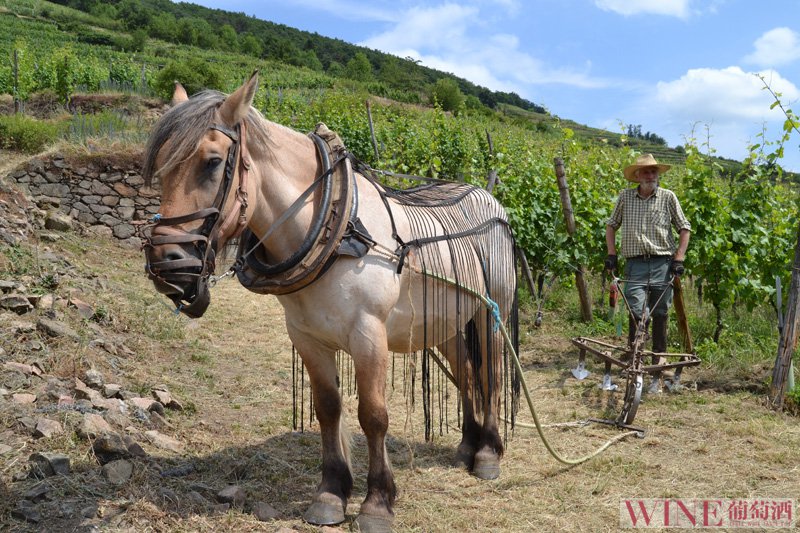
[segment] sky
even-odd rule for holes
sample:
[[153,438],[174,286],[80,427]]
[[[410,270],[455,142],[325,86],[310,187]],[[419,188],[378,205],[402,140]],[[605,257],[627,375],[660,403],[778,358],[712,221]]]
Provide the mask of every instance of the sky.
[[[779,108],[770,109],[774,100],[757,75],[762,75],[788,108],[800,113],[800,0],[283,0],[192,0],[201,5],[237,12],[404,57],[411,57],[425,65],[452,74],[494,91],[511,91],[548,109],[551,114],[593,127],[621,133],[625,124],[640,125],[642,133],[651,132],[663,137],[671,147],[695,138],[702,151],[742,161],[752,143],[780,139],[785,118]],[[800,134],[795,133],[785,148],[784,167],[800,173]]]

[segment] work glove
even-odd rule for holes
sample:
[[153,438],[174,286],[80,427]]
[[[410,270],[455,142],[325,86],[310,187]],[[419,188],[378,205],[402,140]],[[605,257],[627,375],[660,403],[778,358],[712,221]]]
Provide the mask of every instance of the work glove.
[[681,259],[681,261],[677,260],[673,260],[671,266],[671,271],[675,276],[679,277],[683,275],[685,271],[684,263]]
[[605,260],[604,264],[606,269],[610,271],[616,271],[618,266],[617,255],[613,255],[609,254]]

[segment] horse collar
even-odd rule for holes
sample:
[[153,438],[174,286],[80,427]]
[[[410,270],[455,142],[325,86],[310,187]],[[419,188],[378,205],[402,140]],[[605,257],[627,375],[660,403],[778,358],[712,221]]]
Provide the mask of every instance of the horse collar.
[[[363,228],[357,218],[357,189],[350,155],[337,135],[320,123],[310,137],[314,141],[322,166],[323,172],[289,209],[273,225],[260,239],[248,230],[244,230],[239,246],[236,272],[240,283],[251,291],[264,294],[287,294],[304,288],[323,275],[340,254],[363,256],[368,250],[350,245],[348,230],[356,226]],[[296,251],[282,261],[272,264],[268,262],[260,245],[278,225],[293,217],[305,200],[320,187],[315,217],[310,224],[303,241]]]

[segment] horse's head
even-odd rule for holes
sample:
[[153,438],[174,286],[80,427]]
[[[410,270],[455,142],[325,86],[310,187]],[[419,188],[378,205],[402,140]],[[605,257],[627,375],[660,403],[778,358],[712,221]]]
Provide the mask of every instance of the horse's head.
[[143,174],[148,182],[157,176],[160,182],[161,205],[150,234],[145,240],[146,270],[158,291],[168,296],[179,310],[192,317],[201,317],[210,302],[208,279],[214,272],[216,255],[230,239],[238,235],[245,226],[249,213],[247,197],[253,181],[247,179],[250,163],[245,141],[247,118],[257,86],[257,76],[255,72],[248,81],[228,97],[216,92],[203,92],[189,99],[184,89],[178,84],[172,99],[173,107],[157,122],[146,147]]

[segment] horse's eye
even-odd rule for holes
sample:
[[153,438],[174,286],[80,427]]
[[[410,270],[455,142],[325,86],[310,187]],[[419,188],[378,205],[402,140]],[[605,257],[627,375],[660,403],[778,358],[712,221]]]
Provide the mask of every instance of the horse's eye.
[[222,161],[222,159],[217,157],[212,157],[207,161],[206,165],[206,169],[210,171],[216,168]]

